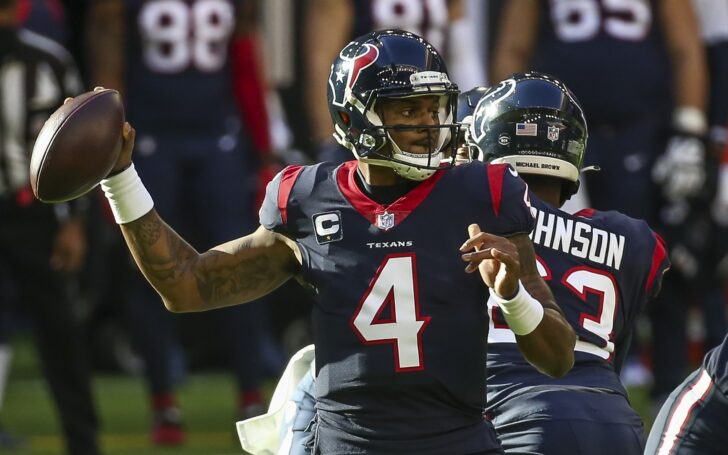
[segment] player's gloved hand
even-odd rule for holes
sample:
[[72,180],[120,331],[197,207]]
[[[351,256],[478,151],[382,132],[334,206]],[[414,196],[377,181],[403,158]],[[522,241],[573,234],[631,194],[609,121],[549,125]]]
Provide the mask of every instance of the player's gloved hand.
[[668,140],[665,152],[657,159],[652,173],[654,181],[662,186],[662,193],[669,201],[673,201],[689,198],[697,195],[705,184],[706,176],[705,164],[706,158],[706,149],[704,135],[706,131],[706,122],[704,114],[699,109],[691,107],[680,107],[675,110],[673,120],[675,134]]
[[691,135],[677,134],[669,139],[665,153],[656,161],[652,174],[655,182],[661,185],[663,194],[670,201],[688,198],[696,195],[704,185],[706,177],[705,166],[705,147],[704,142],[700,137]]
[[719,172],[717,189],[716,194],[711,207],[712,215],[717,224],[723,227],[728,227],[728,163],[723,163],[720,167]]

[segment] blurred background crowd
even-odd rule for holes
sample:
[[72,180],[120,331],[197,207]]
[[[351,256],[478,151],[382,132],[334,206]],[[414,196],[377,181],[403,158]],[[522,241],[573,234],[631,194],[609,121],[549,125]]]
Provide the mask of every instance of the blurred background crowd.
[[[209,368],[231,372],[237,395],[228,398],[237,418],[247,418],[264,412],[269,388],[293,352],[310,342],[309,297],[294,281],[264,300],[208,314],[179,315],[166,312],[156,295],[133,266],[104,199],[96,191],[70,204],[44,205],[32,198],[27,173],[33,142],[45,119],[68,97],[99,86],[120,90],[125,101],[127,118],[137,130],[135,164],[161,215],[202,250],[253,230],[266,182],[285,165],[352,158],[334,142],[326,101],[326,85],[332,60],[348,40],[377,28],[402,28],[422,35],[444,54],[453,80],[464,90],[496,82],[515,72],[533,69],[554,75],[568,84],[584,107],[590,131],[586,164],[602,170],[585,174],[580,192],[571,202],[572,211],[587,206],[643,218],[667,240],[673,265],[660,294],[643,315],[621,376],[628,386],[648,387],[655,407],[684,379],[706,350],[720,343],[725,334],[728,267],[728,150],[725,145],[728,116],[728,1],[717,0],[0,0],[0,424],[14,419],[2,408],[3,392],[12,393],[12,340],[25,335],[33,339],[70,454],[99,454],[99,422],[93,396],[93,378],[100,372],[130,376],[143,383],[148,397],[150,445],[183,445],[187,428],[175,389],[192,373]],[[0,451],[23,445],[23,437],[0,430]]]

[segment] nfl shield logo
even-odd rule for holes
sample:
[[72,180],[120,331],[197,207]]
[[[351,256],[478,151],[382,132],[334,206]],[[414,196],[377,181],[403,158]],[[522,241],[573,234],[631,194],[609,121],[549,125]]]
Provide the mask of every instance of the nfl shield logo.
[[560,132],[559,128],[556,126],[548,126],[547,131],[547,139],[553,142],[554,141],[558,140]]
[[395,217],[394,213],[390,213],[385,211],[385,212],[377,215],[377,226],[378,228],[386,231],[394,227],[395,223]]

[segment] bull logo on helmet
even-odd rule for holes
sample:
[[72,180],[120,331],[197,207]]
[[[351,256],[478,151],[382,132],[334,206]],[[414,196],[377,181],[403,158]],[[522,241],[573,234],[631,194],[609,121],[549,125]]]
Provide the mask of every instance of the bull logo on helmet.
[[[341,64],[337,66],[336,64],[332,65],[331,73],[329,79],[329,85],[333,95],[333,104],[337,106],[343,107],[348,96],[359,78],[361,71],[370,66],[376,61],[379,56],[379,51],[377,47],[371,44],[367,43],[360,46],[359,43],[352,43],[342,50],[340,54]],[[358,48],[357,53],[354,57],[347,56],[354,48]]]

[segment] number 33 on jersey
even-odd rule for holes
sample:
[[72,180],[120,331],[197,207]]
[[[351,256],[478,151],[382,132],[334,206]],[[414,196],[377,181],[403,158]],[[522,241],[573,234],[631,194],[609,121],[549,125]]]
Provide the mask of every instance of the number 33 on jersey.
[[[574,328],[578,338],[575,349],[578,354],[576,362],[586,354],[614,363],[619,364],[625,352],[621,349],[628,340],[636,319],[648,299],[658,292],[663,274],[670,265],[662,239],[650,230],[646,223],[615,212],[601,212],[587,209],[572,215],[549,206],[532,195],[533,210],[536,217],[536,226],[531,235],[537,257],[538,270],[553,292],[568,321]],[[489,340],[492,352],[497,352],[500,343],[515,343],[515,337],[508,328],[496,304],[488,301],[491,318]]]

